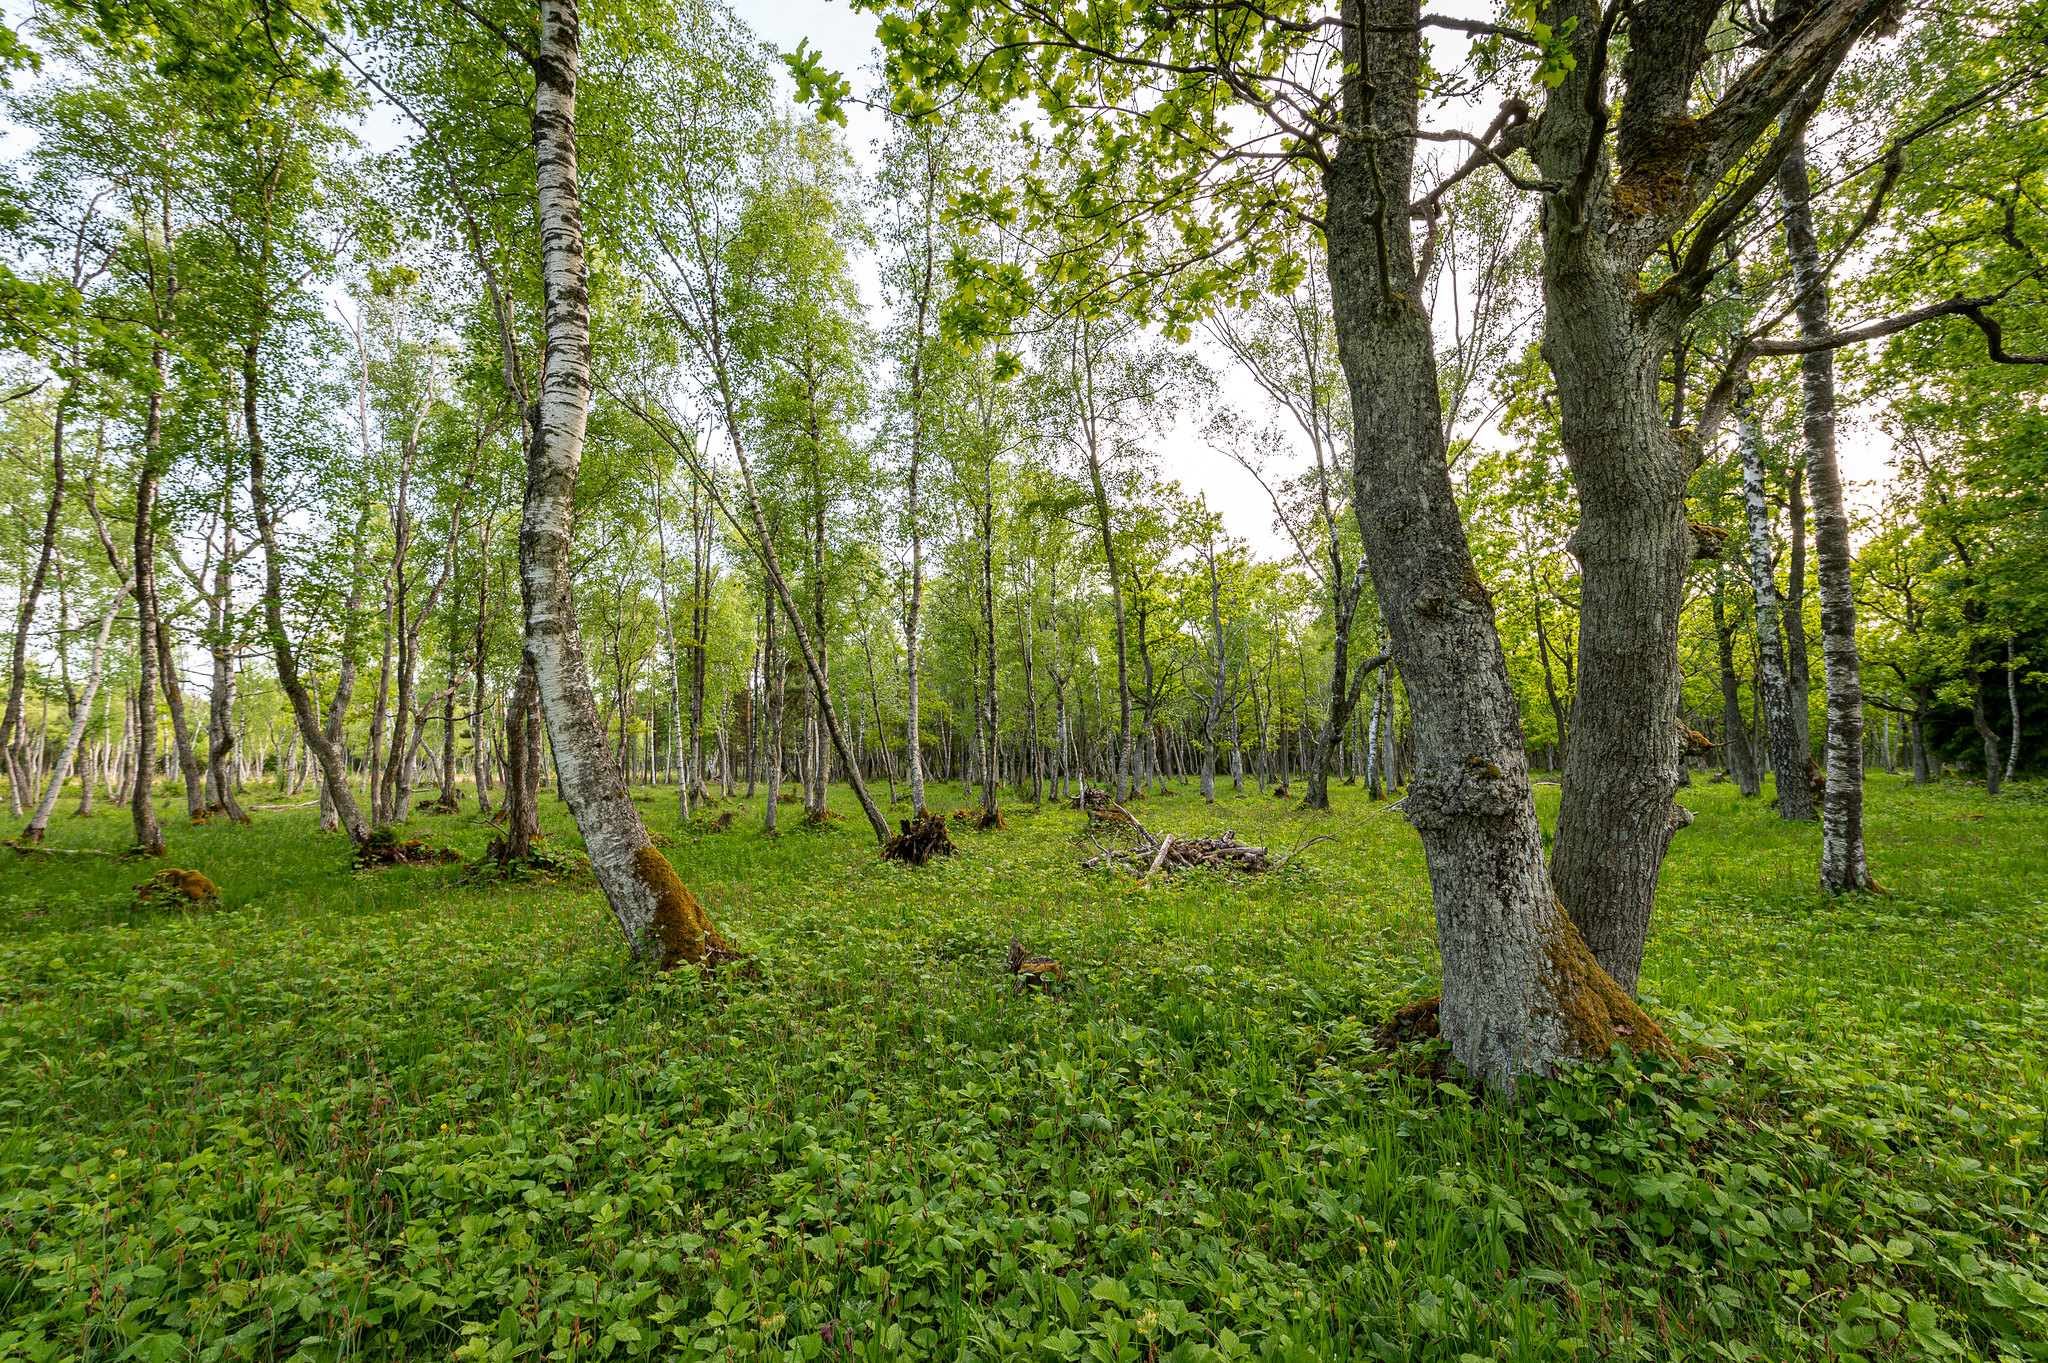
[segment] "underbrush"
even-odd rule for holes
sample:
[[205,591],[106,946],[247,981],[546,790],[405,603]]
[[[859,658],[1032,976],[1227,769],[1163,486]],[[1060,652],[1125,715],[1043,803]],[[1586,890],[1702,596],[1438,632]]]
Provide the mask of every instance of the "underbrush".
[[[1255,800],[1154,811],[1190,837],[1232,826],[1284,846],[1327,832],[1285,884],[1190,873],[1147,891],[1075,870],[1078,811],[1020,811],[921,870],[879,862],[859,820],[780,840],[678,828],[665,801],[650,803],[678,867],[757,967],[749,977],[651,976],[625,962],[600,899],[580,883],[464,884],[460,866],[348,872],[346,847],[291,811],[246,828],[172,829],[172,859],[220,885],[220,908],[168,914],[130,906],[135,867],[92,856],[17,862],[0,886],[0,1356],[43,1358],[630,1357],[1563,1358],[2048,1357],[2043,1052],[2048,834],[2028,807],[1872,782],[1874,861],[1898,899],[1824,902],[1788,871],[1814,838],[1715,788],[1690,794],[1702,817],[1673,847],[1644,989],[1693,1062],[1612,1060],[1492,1103],[1373,1043],[1391,1009],[1434,988],[1426,889],[1412,832],[1347,790],[1330,816]],[[1067,989],[1016,994],[1002,966],[1011,933],[1066,967]],[[119,842],[114,818],[62,829],[76,844]],[[435,836],[475,855],[489,830],[444,822]],[[574,847],[549,802],[555,846]]]

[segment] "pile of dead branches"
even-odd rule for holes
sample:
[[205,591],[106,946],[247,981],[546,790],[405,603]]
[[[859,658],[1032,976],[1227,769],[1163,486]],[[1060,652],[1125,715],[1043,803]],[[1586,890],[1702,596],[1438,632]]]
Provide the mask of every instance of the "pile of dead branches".
[[929,813],[919,818],[901,820],[899,833],[889,838],[882,846],[880,855],[884,859],[905,861],[914,866],[923,866],[937,855],[952,855],[956,849],[948,834],[944,818],[936,813]]
[[1109,828],[1109,846],[1096,839],[1092,831],[1085,835],[1100,855],[1082,861],[1084,869],[1125,870],[1148,882],[1154,877],[1199,865],[1247,873],[1266,872],[1287,864],[1302,848],[1275,862],[1265,846],[1240,842],[1232,829],[1215,838],[1182,838],[1170,833],[1155,836],[1123,807],[1113,803],[1098,820]]

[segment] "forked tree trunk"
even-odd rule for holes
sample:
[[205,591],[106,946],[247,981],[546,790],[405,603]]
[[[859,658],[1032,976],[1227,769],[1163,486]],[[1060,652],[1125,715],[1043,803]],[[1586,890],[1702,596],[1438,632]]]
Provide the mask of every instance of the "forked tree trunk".
[[633,952],[650,954],[665,968],[728,951],[697,901],[651,841],[604,739],[572,601],[574,503],[591,392],[588,277],[578,176],[575,115],[580,56],[580,21],[575,0],[541,0],[536,50],[529,55],[536,82],[532,123],[546,339],[539,394],[527,431],[527,476],[519,554],[526,622],[525,656],[532,667],[556,763],[560,790],[582,836],[597,879]]
[[[1826,755],[1820,875],[1822,887],[1832,893],[1873,888],[1864,845],[1862,748],[1864,713],[1852,578],[1853,552],[1836,451],[1833,351],[1819,350],[1802,356],[1802,401],[1807,473],[1813,500],[1827,712]],[[1827,336],[1831,330],[1829,293],[1812,221],[1803,136],[1781,164],[1778,182],[1802,335],[1809,337]]]
[[[124,581],[120,585],[102,618],[96,638],[86,685],[75,708],[68,734],[50,773],[43,796],[19,841],[22,846],[34,846],[44,836],[63,786],[69,778],[83,734],[90,721],[91,708],[105,674],[105,661],[110,636],[122,602],[129,594],[130,582]],[[90,813],[92,772],[89,761],[83,775],[84,799],[79,813]]]
[[[1670,348],[1638,320],[1636,287],[1590,222],[1575,225],[1554,200],[1544,209],[1545,311],[1542,352],[1556,378],[1563,443],[1577,492],[1579,523],[1567,546],[1581,566],[1577,677],[1551,868],[1556,892],[1603,968],[1633,997],[1660,871],[1672,834],[1692,818],[1673,798],[1681,783],[1678,634],[1685,582],[1695,549],[1683,502],[1694,454],[1669,428],[1656,385],[1659,366],[1644,361]],[[1570,128],[1552,97],[1535,146],[1546,175],[1563,180],[1576,172],[1588,128]]]
[[52,484],[34,568],[18,602],[11,652],[9,682],[4,714],[0,714],[0,752],[6,762],[12,813],[22,814],[27,784],[24,744],[23,699],[25,694],[27,641],[39,598],[55,553],[66,482],[64,458],[68,394],[58,402],[53,423],[52,450]]
[[[248,445],[249,479],[252,507],[265,560],[264,610],[278,681],[285,693],[303,741],[314,754],[321,769],[324,799],[330,801],[336,818],[352,842],[362,844],[370,833],[351,792],[346,763],[337,741],[328,735],[340,729],[341,714],[330,711],[328,727],[324,729],[299,671],[298,658],[282,619],[283,564],[267,482],[267,457],[258,404],[260,372],[257,341],[245,342],[243,362],[244,428]],[[345,710],[346,697],[338,690],[335,710]]]
[[1782,820],[1812,821],[1814,809],[1805,774],[1808,754],[1801,743],[1794,717],[1794,701],[1781,632],[1782,603],[1777,589],[1771,551],[1770,516],[1763,451],[1755,419],[1745,402],[1738,414],[1748,533],[1750,568],[1755,597],[1755,622],[1758,650],[1756,691],[1762,712],[1760,716],[1775,775],[1777,809]]
[[1422,839],[1430,874],[1443,967],[1441,1031],[1457,1057],[1497,1092],[1511,1092],[1521,1076],[1551,1073],[1561,1062],[1607,1055],[1622,1026],[1642,1046],[1661,1035],[1597,961],[1552,892],[1522,744],[1519,703],[1507,668],[1489,595],[1474,564],[1459,516],[1444,447],[1433,336],[1419,297],[1408,214],[1419,90],[1419,6],[1415,0],[1345,0],[1345,115],[1377,135],[1348,139],[1327,171],[1329,265],[1338,338],[1355,422],[1354,506],[1375,589],[1410,696],[1416,769],[1405,810]]

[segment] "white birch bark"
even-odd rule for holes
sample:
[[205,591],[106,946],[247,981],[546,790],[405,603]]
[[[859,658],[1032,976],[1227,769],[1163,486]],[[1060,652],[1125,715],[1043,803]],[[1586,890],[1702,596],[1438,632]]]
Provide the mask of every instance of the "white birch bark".
[[1808,755],[1800,750],[1791,711],[1791,691],[1781,628],[1782,603],[1776,585],[1771,553],[1770,514],[1760,436],[1755,418],[1744,402],[1738,415],[1751,574],[1754,591],[1758,658],[1756,688],[1773,769],[1780,817],[1791,821],[1811,821],[1814,812],[1804,773]]
[[[1864,844],[1862,748],[1864,713],[1852,578],[1852,549],[1836,450],[1833,351],[1820,349],[1802,357],[1802,404],[1807,473],[1814,509],[1827,721],[1820,877],[1823,888],[1832,893],[1872,888]],[[1801,332],[1809,338],[1831,333],[1829,293],[1811,218],[1809,181],[1802,136],[1782,163],[1778,180]],[[1804,766],[1792,778],[1803,786]]]
[[[111,632],[122,603],[130,593],[131,580],[123,580],[101,619],[92,655],[88,679],[76,707],[68,734],[52,769],[40,802],[19,841],[25,846],[39,842],[44,835],[63,786],[68,779],[84,732],[90,720],[92,706],[104,676],[106,654]],[[87,807],[80,812],[89,810],[91,774],[89,764],[83,783],[86,788]]]
[[520,536],[520,566],[526,616],[525,653],[533,671],[555,759],[560,791],[582,835],[595,875],[632,950],[654,956],[664,968],[727,951],[693,896],[652,843],[605,738],[594,701],[572,598],[573,505],[591,393],[588,277],[578,176],[575,120],[581,32],[576,0],[542,0],[537,47],[530,55],[536,85],[532,135],[536,159],[536,215],[539,222],[546,343],[539,394],[527,434],[527,481]]

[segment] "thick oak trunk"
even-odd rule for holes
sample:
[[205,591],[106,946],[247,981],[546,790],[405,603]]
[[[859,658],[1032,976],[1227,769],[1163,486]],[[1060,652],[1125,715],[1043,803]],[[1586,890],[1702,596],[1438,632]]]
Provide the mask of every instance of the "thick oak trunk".
[[[1556,379],[1563,446],[1577,492],[1579,524],[1567,546],[1581,566],[1576,679],[1551,871],[1558,895],[1603,968],[1633,996],[1661,867],[1672,834],[1692,818],[1673,798],[1682,781],[1678,631],[1685,581],[1696,548],[1683,505],[1695,451],[1667,425],[1658,386],[1669,338],[1640,318],[1634,281],[1594,219],[1576,218],[1557,197],[1546,202],[1543,215],[1545,313],[1542,352]],[[1598,137],[1578,105],[1553,95],[1532,148],[1546,175],[1564,181],[1578,173],[1586,137]]]
[[1360,74],[1346,83],[1346,114],[1377,135],[1348,139],[1327,171],[1329,265],[1335,317],[1355,426],[1354,506],[1377,598],[1410,696],[1416,769],[1405,810],[1422,839],[1429,869],[1443,968],[1440,1026],[1455,1055],[1496,1091],[1510,1091],[1521,1076],[1550,1073],[1561,1061],[1606,1055],[1621,1025],[1645,1045],[1657,1034],[1619,985],[1600,968],[1552,892],[1525,763],[1518,704],[1497,631],[1491,598],[1473,563],[1445,458],[1432,330],[1420,304],[1408,218],[1419,74],[1418,6],[1414,0],[1349,0],[1346,59]]

